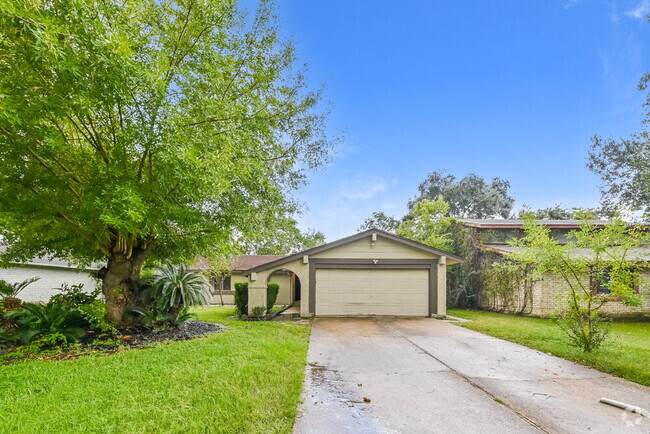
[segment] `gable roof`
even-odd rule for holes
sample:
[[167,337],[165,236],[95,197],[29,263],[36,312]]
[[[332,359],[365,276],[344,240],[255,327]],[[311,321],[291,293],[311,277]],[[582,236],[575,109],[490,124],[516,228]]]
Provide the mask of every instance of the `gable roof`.
[[[470,227],[492,229],[499,229],[510,228],[514,229],[523,228],[525,223],[524,219],[457,219],[463,224]],[[536,222],[548,228],[567,229],[578,229],[584,221],[582,220],[563,220],[537,219]],[[610,223],[608,220],[588,220],[589,223],[602,227]]]
[[[286,255],[240,255],[234,257],[230,265],[231,271],[241,271],[264,264],[268,262],[283,258]],[[208,270],[212,268],[213,261],[210,260],[204,257],[199,257],[196,261],[196,263],[189,267],[189,269],[196,270]]]
[[261,271],[270,268],[293,261],[305,255],[312,255],[338,247],[364,238],[374,233],[383,238],[406,245],[419,250],[439,256],[445,256],[451,260],[451,264],[459,263],[464,261],[462,258],[449,252],[426,245],[401,236],[396,235],[377,229],[370,229],[344,238],[293,254],[285,256],[279,259],[257,266],[245,270],[245,274]]
[[[4,266],[0,267],[1,268],[28,266],[50,267],[55,268],[62,268],[76,270],[87,270],[91,271],[100,269],[105,264],[99,263],[94,263],[89,265],[81,266],[71,262],[52,256],[45,255],[33,258],[25,262],[7,261]],[[7,250],[7,246],[1,244],[0,249],[0,255],[5,253]]]

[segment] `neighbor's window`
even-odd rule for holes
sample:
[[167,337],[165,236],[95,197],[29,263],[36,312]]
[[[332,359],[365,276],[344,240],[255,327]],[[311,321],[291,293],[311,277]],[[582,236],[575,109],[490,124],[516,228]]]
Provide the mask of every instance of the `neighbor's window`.
[[[599,295],[606,295],[611,293],[611,290],[609,288],[611,280],[611,274],[609,268],[600,272],[592,271],[590,277],[591,283],[591,287],[594,294]],[[634,270],[634,281],[633,285],[634,293],[637,294],[639,293],[639,277],[638,270]]]
[[592,272],[591,277],[591,286],[594,294],[601,295],[606,295],[611,293],[611,290],[608,288],[611,280],[610,272],[606,270],[598,273],[596,272]]

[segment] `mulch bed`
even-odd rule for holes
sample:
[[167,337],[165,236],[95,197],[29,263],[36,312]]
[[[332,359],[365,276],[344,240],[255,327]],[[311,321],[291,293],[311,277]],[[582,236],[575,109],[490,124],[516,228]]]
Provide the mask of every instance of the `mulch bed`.
[[[86,341],[67,349],[58,349],[46,350],[38,353],[12,356],[0,360],[0,364],[6,365],[28,359],[53,360],[68,360],[90,355],[102,356],[116,353],[126,349],[142,349],[156,343],[175,341],[186,341],[225,331],[226,327],[221,324],[198,321],[188,321],[177,328],[155,330],[140,328],[121,330],[116,339],[120,342],[120,346],[95,344],[91,340],[92,336],[87,336]],[[15,350],[10,348],[0,349],[0,356]]]
[[122,335],[119,337],[123,344],[132,347],[141,347],[147,344],[166,341],[184,341],[220,332],[225,330],[225,326],[215,323],[211,323],[199,321],[188,321],[179,328],[156,330],[151,330],[142,328],[125,330],[121,331]]

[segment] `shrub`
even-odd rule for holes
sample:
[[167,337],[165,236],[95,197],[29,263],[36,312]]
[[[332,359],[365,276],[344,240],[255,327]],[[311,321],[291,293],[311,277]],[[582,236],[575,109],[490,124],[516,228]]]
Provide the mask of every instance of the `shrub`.
[[16,296],[29,285],[40,279],[38,276],[33,278],[27,279],[21,282],[13,283],[9,283],[3,280],[0,280],[0,296],[2,297],[3,305],[3,310],[7,311],[11,311],[20,309],[22,301]]
[[138,316],[138,320],[139,324],[146,328],[165,328],[169,326],[177,327],[180,326],[189,320],[195,318],[197,314],[190,313],[187,308],[181,308],[179,312],[173,313],[158,310],[153,306],[146,308],[138,306],[130,307],[130,312]]
[[172,325],[177,326],[185,322],[193,316],[187,312],[187,307],[208,304],[211,296],[211,287],[203,275],[186,269],[184,264],[174,265],[167,262],[166,266],[154,266],[155,272],[151,275],[141,279],[140,284],[143,289],[141,299],[145,303],[144,307],[131,307],[131,312],[139,316],[140,324],[146,327],[152,327]]
[[44,342],[69,343],[78,341],[85,336],[85,332],[84,328],[87,324],[80,312],[63,303],[52,302],[45,304],[24,303],[21,309],[9,312],[5,316],[16,320],[18,327],[17,335],[23,344],[37,340]]
[[252,312],[253,316],[258,318],[263,316],[266,310],[266,307],[264,306],[256,306],[252,308]]
[[266,309],[270,312],[270,311],[275,304],[279,291],[279,284],[275,283],[267,283],[267,305]]
[[235,290],[234,300],[237,312],[239,316],[246,316],[248,313],[248,282],[238,282],[234,284]]
[[117,334],[117,331],[107,320],[106,304],[100,299],[101,293],[101,289],[97,288],[91,292],[85,292],[82,285],[69,285],[64,283],[61,287],[56,289],[61,292],[51,297],[49,303],[62,304],[79,313],[86,322],[85,327],[93,331],[101,333],[107,333],[113,335]]

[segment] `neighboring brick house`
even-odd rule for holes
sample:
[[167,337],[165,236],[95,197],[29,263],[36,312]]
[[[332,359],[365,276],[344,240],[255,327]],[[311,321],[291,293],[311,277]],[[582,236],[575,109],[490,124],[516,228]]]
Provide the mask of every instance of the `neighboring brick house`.
[[[503,261],[505,255],[513,249],[507,241],[524,236],[524,221],[515,219],[460,219],[455,236],[462,239],[465,247],[466,262],[474,271],[472,282],[473,291],[477,298],[476,305],[485,309],[539,316],[546,316],[566,306],[566,297],[568,293],[567,283],[559,276],[548,274],[538,280],[524,278],[511,282],[514,291],[502,290],[489,282],[489,269],[493,263]],[[650,318],[650,266],[642,268],[639,273],[639,283],[636,291],[643,296],[642,305],[638,307],[628,306],[618,301],[607,302],[600,312],[612,317],[641,317]],[[553,237],[564,244],[569,240],[569,232],[580,228],[582,221],[572,220],[539,220],[540,223],[550,229]],[[648,252],[643,251],[636,254],[638,262],[650,264]],[[584,282],[586,287],[594,287],[591,277],[587,275]],[[606,225],[608,221],[594,220],[590,223],[600,226]]]
[[17,283],[31,278],[38,277],[37,281],[27,286],[17,297],[28,302],[47,302],[51,296],[59,292],[55,290],[65,284],[72,285],[83,284],[85,290],[94,290],[98,284],[98,280],[91,276],[92,271],[97,271],[99,267],[95,266],[80,268],[60,259],[55,258],[39,257],[25,263],[12,264],[0,269],[0,280],[4,280],[10,283]]

